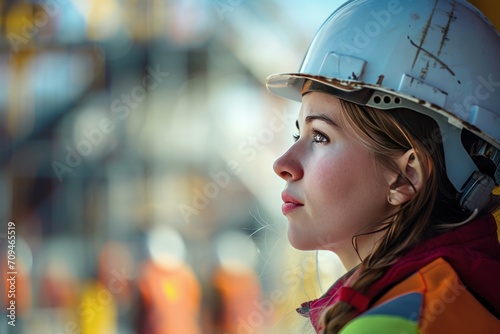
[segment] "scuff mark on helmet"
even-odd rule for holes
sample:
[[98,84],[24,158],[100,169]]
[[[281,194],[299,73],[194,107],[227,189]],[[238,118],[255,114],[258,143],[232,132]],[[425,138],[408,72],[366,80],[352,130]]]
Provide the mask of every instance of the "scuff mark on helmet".
[[448,20],[447,24],[443,29],[443,36],[441,40],[440,46],[437,55],[439,56],[441,53],[445,43],[448,39],[448,34],[450,27],[452,21],[456,19],[455,14],[454,16],[455,8],[455,2],[453,2],[451,11],[448,14]]
[[354,73],[356,72],[352,72],[351,76],[348,78],[351,80],[359,80],[359,76]]
[[[415,65],[421,50],[422,50],[422,46],[425,41],[428,32],[430,28],[433,17],[436,10],[437,5],[439,1],[440,0],[436,0],[436,1],[433,8],[428,20],[427,21],[423,31],[422,36],[420,43],[421,44],[417,46],[417,50],[418,49],[416,54],[412,65],[412,69],[413,69]],[[407,38],[411,40],[409,36]]]
[[432,58],[437,62],[452,75],[455,76],[455,74],[453,70],[446,64],[436,56],[422,47],[418,45],[409,38],[408,38],[411,44],[416,47],[419,51],[416,53],[418,53],[421,51],[425,53],[428,56]]

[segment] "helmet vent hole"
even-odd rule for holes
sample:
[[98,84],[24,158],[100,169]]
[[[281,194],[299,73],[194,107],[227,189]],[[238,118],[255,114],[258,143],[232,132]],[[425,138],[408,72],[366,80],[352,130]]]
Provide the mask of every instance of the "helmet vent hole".
[[390,96],[384,96],[384,103],[387,104],[391,103],[392,100]]
[[375,104],[379,104],[381,101],[381,97],[377,95],[375,96],[374,97],[374,102]]

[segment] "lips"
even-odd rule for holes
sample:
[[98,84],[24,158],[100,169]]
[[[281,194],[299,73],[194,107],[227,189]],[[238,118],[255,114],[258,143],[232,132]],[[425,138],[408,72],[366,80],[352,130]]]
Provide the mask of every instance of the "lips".
[[284,215],[286,215],[299,208],[303,206],[303,203],[296,199],[292,196],[287,193],[283,192],[282,195],[282,199],[284,203],[282,205],[282,211]]

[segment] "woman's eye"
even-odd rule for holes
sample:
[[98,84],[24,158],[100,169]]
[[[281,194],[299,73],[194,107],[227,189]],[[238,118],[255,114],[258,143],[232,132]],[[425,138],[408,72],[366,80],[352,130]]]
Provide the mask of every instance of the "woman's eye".
[[315,132],[313,137],[313,141],[317,143],[325,143],[329,141],[329,140],[326,136],[319,132]]
[[[323,134],[317,131],[314,131],[312,134],[312,141],[316,143],[325,143],[329,142],[329,138]],[[294,142],[296,142],[300,139],[300,135],[298,134],[294,134],[293,137]]]

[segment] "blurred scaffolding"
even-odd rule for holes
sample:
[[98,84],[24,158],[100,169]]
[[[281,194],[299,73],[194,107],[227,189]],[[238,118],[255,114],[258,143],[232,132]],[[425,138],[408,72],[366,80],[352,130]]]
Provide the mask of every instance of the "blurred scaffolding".
[[[295,307],[321,293],[321,283],[326,286],[342,273],[337,258],[311,253],[298,253],[290,248],[286,239],[286,223],[279,210],[282,183],[272,170],[272,162],[290,145],[299,105],[275,98],[265,91],[264,80],[271,73],[296,70],[316,29],[343,0],[296,2],[256,0],[4,0],[0,2],[0,261],[2,272],[0,295],[0,333],[187,333],[305,333],[308,322],[295,314]],[[16,298],[9,297],[7,236],[7,222],[15,223]],[[15,299],[15,327],[8,324],[9,304]],[[327,265],[318,270],[317,265],[324,260]]]

